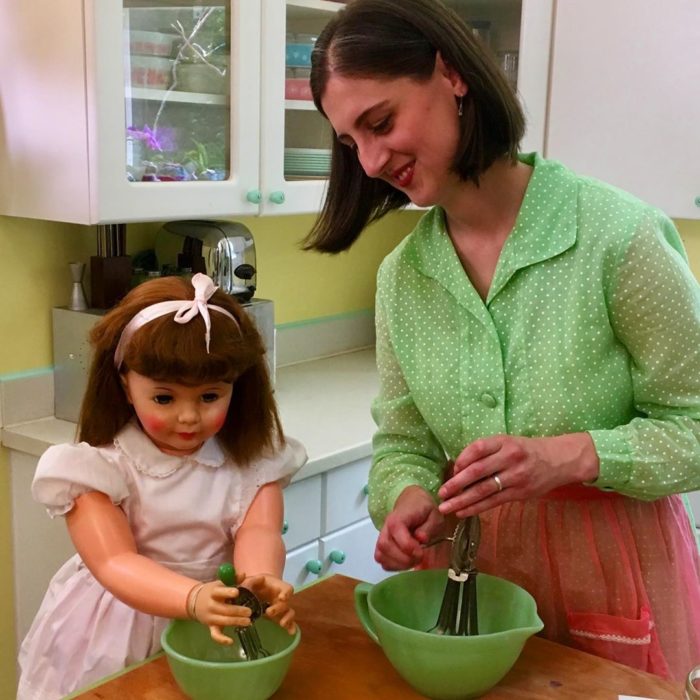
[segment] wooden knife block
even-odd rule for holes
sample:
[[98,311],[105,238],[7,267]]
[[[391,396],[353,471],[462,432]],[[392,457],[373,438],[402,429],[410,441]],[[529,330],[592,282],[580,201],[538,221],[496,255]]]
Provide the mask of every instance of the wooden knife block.
[[91,304],[92,308],[106,309],[111,308],[129,291],[130,287],[132,274],[131,256],[102,257],[93,255],[90,259],[91,283]]

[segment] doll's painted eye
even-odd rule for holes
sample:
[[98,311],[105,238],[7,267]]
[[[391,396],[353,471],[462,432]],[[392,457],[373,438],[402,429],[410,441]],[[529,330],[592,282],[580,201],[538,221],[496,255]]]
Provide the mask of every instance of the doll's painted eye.
[[218,394],[214,392],[208,392],[202,395],[202,401],[206,403],[210,403],[215,401],[219,399],[219,394]]
[[172,396],[165,394],[161,394],[160,395],[156,395],[153,399],[156,404],[163,405],[167,405],[172,402]]

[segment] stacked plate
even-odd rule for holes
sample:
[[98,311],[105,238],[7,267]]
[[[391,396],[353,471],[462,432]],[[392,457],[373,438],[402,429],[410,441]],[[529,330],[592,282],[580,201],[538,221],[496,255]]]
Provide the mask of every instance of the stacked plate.
[[330,150],[324,149],[296,148],[286,148],[284,155],[284,170],[286,175],[296,176],[319,177],[324,177],[328,175],[330,170],[330,162],[331,154]]

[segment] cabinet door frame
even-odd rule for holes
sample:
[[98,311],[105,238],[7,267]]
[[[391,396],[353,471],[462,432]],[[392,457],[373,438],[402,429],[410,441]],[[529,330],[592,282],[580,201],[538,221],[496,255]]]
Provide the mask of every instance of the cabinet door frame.
[[524,152],[536,151],[540,153],[544,152],[547,117],[547,107],[551,50],[551,38],[554,10],[554,0],[522,0],[519,55],[519,66],[517,87],[526,118],[526,132],[520,148]]
[[190,218],[195,210],[201,218],[259,213],[258,204],[247,202],[246,193],[257,188],[259,180],[259,162],[260,4],[249,0],[231,0],[231,117],[230,121],[231,175],[228,181],[194,182],[135,183],[126,179],[125,108],[123,66],[123,0],[93,0],[85,3],[86,78],[89,167],[91,174],[90,223],[136,221]]
[[[262,199],[261,214],[273,215],[278,214],[313,213],[320,211],[327,179],[288,181],[284,177],[285,121],[286,117],[285,98],[285,48],[287,5],[310,8],[330,13],[337,12],[344,5],[326,0],[262,0],[262,55],[260,167]],[[273,192],[284,192],[284,203],[278,204],[269,199]]]

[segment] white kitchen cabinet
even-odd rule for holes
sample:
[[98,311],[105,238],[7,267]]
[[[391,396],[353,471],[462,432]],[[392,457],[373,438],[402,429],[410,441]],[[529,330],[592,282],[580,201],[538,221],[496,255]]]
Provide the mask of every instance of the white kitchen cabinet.
[[543,151],[544,145],[550,54],[550,45],[554,0],[445,0],[471,25],[475,34],[482,35],[499,63],[511,65],[513,69],[513,81],[524,108],[526,119],[526,133],[521,145],[522,152]]
[[[289,47],[307,47],[343,3],[320,0],[79,0],[0,1],[0,62],[11,67],[0,85],[3,121],[0,133],[0,214],[85,224],[313,212],[320,208],[329,159],[329,126],[313,107],[308,90],[308,53],[289,51]],[[543,142],[552,0],[451,0],[456,9],[475,26],[487,23],[493,53],[519,54],[517,85],[529,116],[524,150],[541,150]]]
[[374,550],[378,532],[367,516],[367,481],[371,459],[365,458],[333,469],[323,474],[295,482],[284,491],[285,503],[285,542],[288,548],[285,577],[297,587],[311,579],[337,572],[365,580],[375,582],[389,575],[374,560]]
[[285,175],[285,151],[304,149],[317,155],[329,132],[307,99],[297,108],[285,101],[285,45],[287,32],[316,33],[341,5],[323,0],[144,0],[35,0],[30,3],[0,0],[0,61],[13,67],[0,86],[3,120],[0,145],[0,214],[80,223],[84,224],[317,211],[324,182],[320,173],[290,164]]
[[621,188],[662,209],[671,217],[700,219],[700,91],[700,4],[695,0],[639,0],[588,0],[584,2],[561,0],[556,4],[546,155],[561,161],[578,172],[601,179]]
[[320,559],[323,565],[322,575],[328,575],[338,573],[373,583],[383,580],[394,573],[384,570],[374,559],[374,546],[378,533],[370,519],[367,517],[362,520],[331,534],[321,538]]

